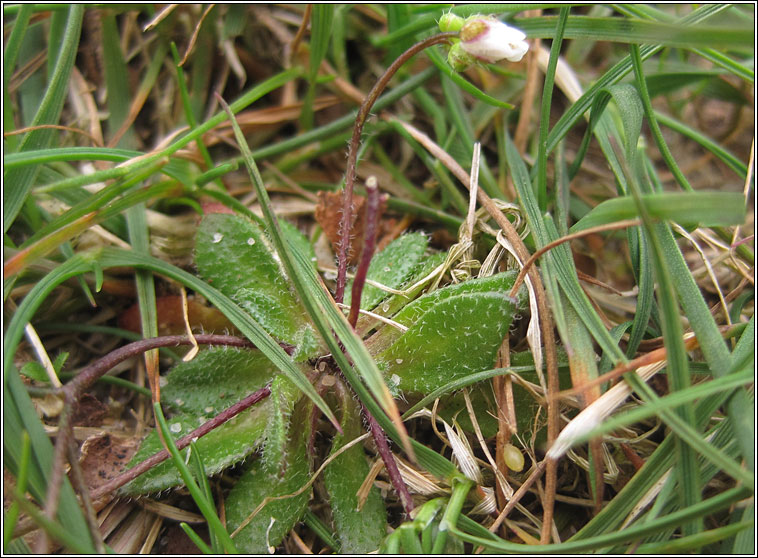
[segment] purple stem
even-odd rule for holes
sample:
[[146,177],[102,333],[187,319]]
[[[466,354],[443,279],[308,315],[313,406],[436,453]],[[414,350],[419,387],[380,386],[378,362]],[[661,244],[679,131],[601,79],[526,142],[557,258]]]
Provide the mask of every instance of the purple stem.
[[366,216],[367,220],[364,238],[364,245],[359,266],[356,272],[352,288],[352,295],[350,311],[348,319],[351,326],[355,329],[360,310],[362,290],[363,290],[368,269],[375,249],[377,229],[380,205],[380,194],[377,185],[377,180],[374,176],[370,176],[366,182],[366,189],[368,198]]
[[367,417],[372,435],[377,447],[378,452],[383,461],[392,485],[395,489],[400,497],[404,509],[409,520],[414,506],[411,496],[399,470],[394,457],[390,450],[385,433],[381,427],[365,406],[361,405],[363,413]]
[[445,42],[459,34],[456,33],[441,33],[423,40],[412,46],[397,58],[381,77],[367,95],[359,109],[350,143],[346,171],[342,214],[340,224],[340,242],[338,256],[338,270],[335,301],[339,303],[343,302],[346,283],[347,261],[347,255],[352,217],[352,205],[353,189],[356,173],[357,157],[363,126],[371,108],[397,70],[414,55],[433,45]]

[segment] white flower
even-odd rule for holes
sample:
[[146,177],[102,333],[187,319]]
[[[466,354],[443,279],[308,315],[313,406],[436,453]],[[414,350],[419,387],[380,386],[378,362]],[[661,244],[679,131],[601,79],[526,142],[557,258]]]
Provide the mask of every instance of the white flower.
[[503,59],[513,62],[519,62],[528,50],[529,46],[525,39],[526,35],[521,31],[493,18],[481,16],[466,21],[459,34],[461,40],[460,44],[464,51],[478,59],[489,63],[493,63]]

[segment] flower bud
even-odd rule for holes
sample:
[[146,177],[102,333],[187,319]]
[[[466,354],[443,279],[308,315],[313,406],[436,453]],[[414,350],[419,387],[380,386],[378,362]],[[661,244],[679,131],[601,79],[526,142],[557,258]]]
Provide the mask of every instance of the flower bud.
[[440,17],[439,23],[439,27],[440,31],[445,32],[455,32],[460,31],[464,24],[464,19],[456,15],[451,12],[447,12]]
[[528,50],[529,46],[525,40],[526,36],[523,32],[508,25],[496,19],[482,16],[467,19],[460,31],[461,46],[465,52],[482,61],[492,63],[505,59],[514,62],[520,61]]
[[448,53],[448,63],[455,71],[460,72],[464,71],[476,62],[476,60],[462,48],[460,42],[456,42],[450,49]]

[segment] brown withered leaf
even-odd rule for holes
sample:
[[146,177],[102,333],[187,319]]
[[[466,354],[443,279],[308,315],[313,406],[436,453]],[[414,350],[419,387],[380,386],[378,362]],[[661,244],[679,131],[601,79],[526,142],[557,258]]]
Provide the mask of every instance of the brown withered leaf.
[[[194,299],[188,299],[187,304],[188,308],[187,312],[192,332],[220,333],[227,332],[238,333],[238,331],[221,312],[213,307],[209,307]],[[158,297],[156,301],[156,307],[158,319],[158,329],[159,335],[180,335],[186,332],[183,314],[181,297],[176,295]],[[119,327],[132,331],[141,332],[138,304],[135,304],[124,312],[119,319]]]
[[107,406],[91,394],[85,393],[79,399],[76,406],[71,420],[75,426],[97,426],[101,424],[103,419],[106,415],[108,410]]
[[106,433],[96,435],[89,438],[83,443],[81,450],[80,464],[85,481],[90,490],[96,489],[121,473],[137,449],[140,443],[139,439],[119,437]]
[[[340,235],[340,224],[342,213],[343,196],[342,192],[336,192],[318,191],[318,201],[315,211],[315,218],[331,243],[335,253],[339,253]],[[348,249],[348,264],[358,263],[364,235],[366,209],[365,204],[366,200],[363,196],[353,195],[352,211],[353,219],[351,225],[350,243]]]
[[[332,245],[334,252],[338,254],[340,241],[339,237],[340,223],[342,212],[342,192],[335,192],[319,191],[318,196],[318,203],[315,210],[315,217]],[[348,252],[348,264],[353,265],[358,263],[361,253],[364,239],[366,216],[366,198],[353,194],[353,215]],[[384,233],[386,228],[381,218],[386,206],[386,199],[382,199],[380,206],[378,219],[380,219],[379,238]],[[391,228],[393,222],[385,224]]]

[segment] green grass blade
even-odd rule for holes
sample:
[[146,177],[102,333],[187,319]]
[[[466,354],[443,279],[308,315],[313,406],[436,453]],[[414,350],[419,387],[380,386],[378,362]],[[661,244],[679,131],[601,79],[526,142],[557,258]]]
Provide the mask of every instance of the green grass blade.
[[463,90],[469,93],[475,98],[487,104],[500,108],[513,109],[514,105],[497,99],[485,93],[469,82],[451,67],[447,63],[443,58],[437,49],[433,47],[427,50],[429,57],[438,69],[458,86]]
[[570,8],[562,6],[556,25],[550,51],[550,55],[545,75],[541,104],[538,147],[538,154],[536,163],[537,169],[537,176],[535,185],[537,196],[538,207],[544,212],[547,208],[547,141],[550,119],[550,112],[552,104],[552,95],[556,69]]
[[664,125],[669,128],[698,143],[733,170],[744,181],[747,175],[747,165],[741,161],[734,155],[720,145],[704,135],[704,134],[680,122],[673,118],[658,111],[654,111],[654,115],[657,122]]
[[312,129],[314,116],[313,105],[315,97],[316,80],[320,66],[328,50],[331,36],[335,5],[318,3],[312,6],[311,25],[311,35],[309,59],[309,83],[301,114],[301,123],[304,129],[308,130]]
[[[558,143],[579,120],[590,107],[599,91],[619,81],[632,70],[632,63],[630,57],[626,57],[612,67],[590,87],[583,94],[564,114],[554,126],[548,137],[548,152],[552,151]],[[700,23],[726,9],[727,5],[703,5],[679,20],[677,24],[686,25]],[[662,45],[647,45],[640,49],[640,58],[644,61],[662,49]]]
[[[76,55],[84,12],[84,5],[71,5],[69,9],[68,20],[54,72],[50,79],[47,89],[31,125],[57,124],[66,98],[65,93]],[[38,167],[29,167],[4,173],[3,211],[4,233],[8,230],[23,205],[38,171]],[[50,143],[55,131],[50,129],[38,129],[29,132],[25,135],[19,147],[20,151],[44,148]]]
[[685,190],[692,191],[692,187],[674,159],[663,137],[652,107],[652,103],[648,92],[647,83],[644,77],[639,49],[639,45],[633,44],[630,47],[630,55],[632,60],[638,91],[644,107],[646,117],[654,139],[662,156],[668,167],[681,187]]
[[[652,524],[634,525],[621,530],[584,540],[578,540],[570,539],[559,544],[528,546],[528,552],[538,554],[571,553],[601,549],[608,546],[637,540],[651,534],[673,527],[677,527],[685,522],[726,508],[736,502],[750,496],[748,491],[743,488],[733,488],[697,504],[662,517]],[[490,549],[510,553],[525,553],[524,545],[472,536],[453,526],[450,532],[466,541]]]
[[[207,502],[212,502],[214,501],[210,485],[196,441],[191,441],[189,451],[192,471]],[[219,541],[224,537],[224,533],[216,532],[219,525],[213,525],[209,524],[209,533],[213,553],[217,555],[223,553],[223,547]]]
[[660,556],[666,554],[682,554],[698,550],[705,546],[710,545],[735,535],[750,528],[754,527],[754,521],[744,521],[712,529],[693,535],[689,535],[676,539],[641,545],[636,549],[636,553]]
[[186,522],[181,522],[180,526],[190,540],[200,549],[203,554],[212,555],[219,555],[219,552],[210,548],[190,526]]
[[[6,463],[18,479],[19,472],[12,464],[19,465],[23,430],[28,433],[31,443],[34,466],[29,472],[29,491],[39,503],[45,503],[47,488],[53,465],[53,447],[38,417],[33,404],[12,362],[12,358],[4,367],[3,412],[4,437],[3,444]],[[64,476],[61,487],[57,516],[65,532],[71,535],[77,542],[77,548],[85,548],[87,553],[95,553],[95,547],[91,537],[87,523],[68,478]],[[21,503],[23,512],[28,512]]]
[[[684,25],[611,17],[607,18],[599,17],[571,16],[566,24],[565,38],[598,41],[644,44],[672,47],[705,48],[717,47],[724,48],[750,48],[753,43],[753,28],[718,27],[701,25]],[[531,38],[556,38],[556,16],[543,16],[539,18],[514,18],[514,25],[523,31]]]
[[[745,219],[745,207],[743,194],[734,192],[699,192],[671,192],[656,194],[644,194],[640,196],[640,203],[644,205],[646,213],[655,220],[672,221],[685,225],[713,226],[722,225],[741,225]],[[632,197],[619,197],[609,199],[599,204],[584,217],[570,228],[570,233],[578,232],[592,227],[638,217],[640,213]]]
[[[32,4],[23,4],[15,20],[6,44],[3,56],[3,132],[9,132],[15,129],[14,114],[14,110],[9,93],[9,84],[11,76],[15,69],[16,63],[23,39],[26,33],[33,8]],[[11,152],[16,151],[19,140],[17,136],[5,136],[6,146],[6,151]]]
[[[23,498],[27,491],[27,484],[29,472],[31,468],[31,442],[28,433],[24,431],[21,437],[21,455],[18,467],[18,474],[14,491],[19,497]],[[11,542],[19,514],[19,507],[18,503],[14,501],[7,510],[4,520],[3,531],[3,548],[6,549]]]
[[[101,19],[103,28],[101,33],[104,70],[105,74],[105,82],[108,94],[108,103],[109,115],[107,120],[109,136],[113,137],[127,118],[129,111],[131,93],[128,75],[128,68],[121,49],[120,36],[115,16],[112,12],[103,12]],[[121,147],[127,148],[136,146],[137,139],[134,130],[129,130],[121,139],[118,144]]]
[[[555,267],[559,275],[558,282],[593,337],[614,363],[625,361],[625,357],[614,340],[607,331],[603,323],[579,284],[574,265],[566,245],[555,248],[554,253],[563,256],[554,256]],[[549,232],[546,225],[550,221],[543,221],[542,216],[537,204],[529,175],[524,162],[510,137],[506,134],[506,150],[509,168],[532,234],[538,248],[558,238],[555,227]]]

